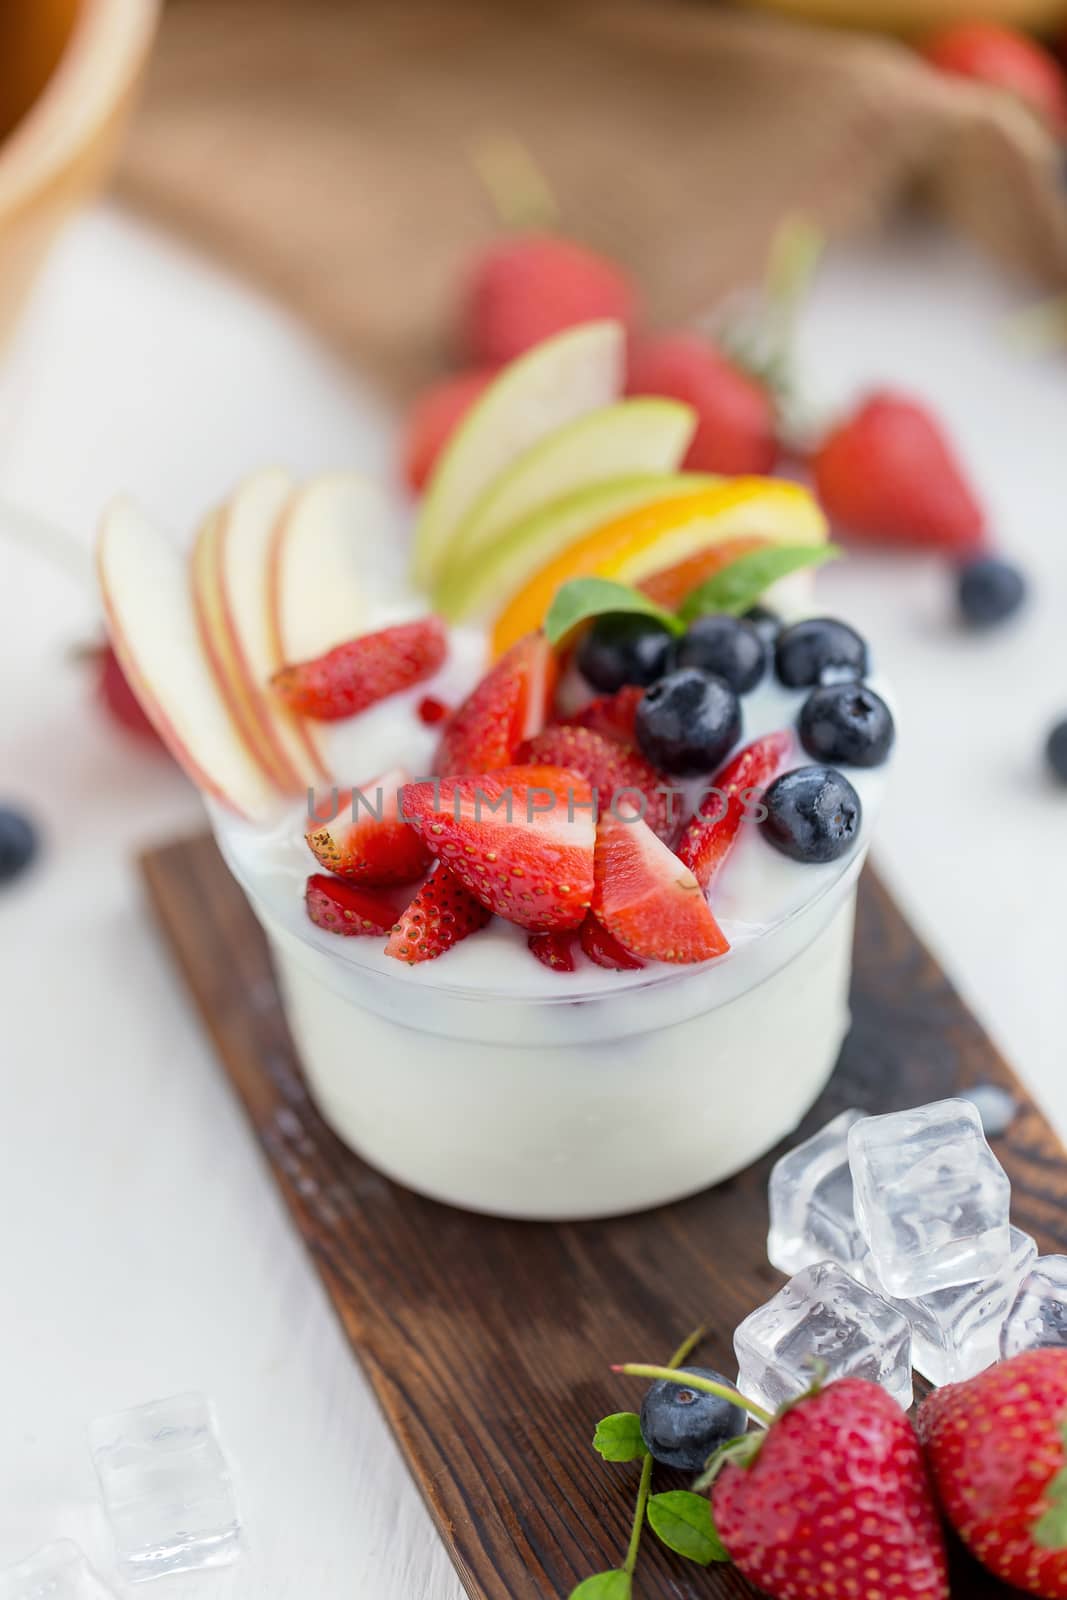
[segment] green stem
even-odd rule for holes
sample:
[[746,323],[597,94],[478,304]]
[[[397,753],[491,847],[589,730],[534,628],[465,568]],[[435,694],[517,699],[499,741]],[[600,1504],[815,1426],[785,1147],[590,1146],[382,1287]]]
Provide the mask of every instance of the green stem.
[[650,1491],[653,1465],[653,1458],[650,1454],[645,1456],[642,1466],[638,1489],[631,1535],[623,1569],[632,1576],[635,1569]]
[[727,1385],[700,1376],[679,1373],[668,1367],[632,1363],[614,1367],[612,1370],[631,1376],[667,1381],[712,1394],[744,1409],[766,1427],[774,1421],[774,1415]]
[[[654,1462],[651,1454],[647,1454],[643,1460],[636,1501],[630,1539],[623,1568],[631,1577],[635,1570],[651,1487],[651,1481]],[[671,1357],[664,1371],[673,1373],[684,1362],[705,1336],[706,1326],[701,1324],[684,1340]]]
[[1037,354],[1062,347],[1067,341],[1067,293],[1025,308],[1008,318],[1003,327],[1009,343],[1020,352]]
[[529,150],[515,135],[507,132],[498,132],[485,135],[472,149],[472,159],[502,227],[515,231],[551,231],[559,224],[558,206],[550,184]]
[[787,217],[779,226],[772,241],[764,288],[766,302],[775,320],[780,355],[784,358],[791,343],[799,311],[807,297],[813,277],[822,253],[824,241],[821,231],[804,216]]
[[678,1348],[667,1363],[668,1369],[675,1369],[681,1366],[706,1335],[706,1325],[702,1324],[692,1332]]

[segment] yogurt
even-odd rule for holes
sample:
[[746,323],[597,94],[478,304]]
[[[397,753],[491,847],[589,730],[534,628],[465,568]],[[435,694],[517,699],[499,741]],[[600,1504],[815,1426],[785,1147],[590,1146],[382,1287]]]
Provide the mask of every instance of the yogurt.
[[[845,770],[864,808],[860,837],[845,859],[822,867],[793,862],[768,845],[755,822],[747,822],[711,890],[711,906],[732,947],[726,956],[696,968],[653,964],[635,972],[605,972],[577,952],[574,974],[551,971],[529,955],[526,933],[496,918],[439,959],[410,968],[385,955],[383,939],[337,937],[311,924],[302,906],[305,880],[317,867],[304,842],[305,803],[266,826],[252,826],[213,807],[215,837],[270,940],[290,1028],[316,1102],[339,1137],[386,1175],[437,1199],[488,1213],[531,1218],[583,1218],[640,1210],[695,1192],[751,1163],[797,1125],[831,1073],[845,1033],[856,884],[882,798],[888,767]],[[415,708],[426,693],[457,704],[484,671],[485,639],[473,630],[451,635],[449,660],[439,677],[337,726],[331,756],[340,787],[365,784],[398,763],[416,777],[430,772],[439,730],[422,725]],[[770,676],[742,701],[745,741],[794,724],[807,691],[786,691]],[[383,606],[381,626],[403,614],[403,605]],[[794,766],[809,761],[797,742]]]

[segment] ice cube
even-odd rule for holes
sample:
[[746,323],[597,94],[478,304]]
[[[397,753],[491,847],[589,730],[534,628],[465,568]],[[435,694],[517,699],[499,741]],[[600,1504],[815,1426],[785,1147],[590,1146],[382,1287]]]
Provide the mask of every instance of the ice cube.
[[848,1131],[864,1114],[851,1108],[842,1112],[814,1135],[782,1156],[772,1169],[769,1185],[770,1229],[767,1246],[770,1263],[789,1276],[818,1261],[832,1260],[847,1268],[856,1267],[867,1250],[854,1218],[852,1181],[848,1163]]
[[912,1401],[911,1336],[907,1320],[892,1304],[854,1279],[837,1263],[824,1261],[803,1269],[770,1300],[747,1317],[734,1332],[734,1346],[739,1366],[738,1390],[773,1411],[811,1386],[815,1374],[812,1359],[825,1363],[828,1380],[854,1376],[882,1384],[906,1409]]
[[[1011,1250],[999,1273],[971,1284],[954,1286],[917,1299],[898,1299],[893,1301],[910,1323],[912,1334],[912,1360],[914,1368],[935,1385],[961,1381],[983,1371],[998,1360],[1001,1331],[1021,1282],[1038,1256],[1036,1242],[1015,1227],[1010,1228]],[[875,1273],[870,1256],[864,1264],[864,1275],[872,1290],[885,1293]]]
[[114,1600],[113,1591],[105,1587],[93,1570],[81,1549],[73,1541],[63,1540],[49,1544],[21,1563],[0,1573],[0,1600]]
[[978,1110],[966,1101],[951,1099],[900,1112],[860,1119],[849,1131],[848,1140],[857,1224],[870,1250],[878,1280],[891,1296],[912,1299],[993,1276],[1010,1253],[1009,1219],[1010,1181],[986,1142]]
[[155,1402],[95,1421],[89,1429],[90,1446],[123,1577],[134,1582],[170,1573],[224,1565],[240,1554],[240,1525],[230,1473],[219,1442],[212,1406],[205,1396],[193,1393]]
[[1000,1353],[1003,1358],[1009,1358],[1027,1349],[1055,1347],[1067,1347],[1067,1255],[1053,1255],[1038,1258],[1022,1282],[1001,1333]]

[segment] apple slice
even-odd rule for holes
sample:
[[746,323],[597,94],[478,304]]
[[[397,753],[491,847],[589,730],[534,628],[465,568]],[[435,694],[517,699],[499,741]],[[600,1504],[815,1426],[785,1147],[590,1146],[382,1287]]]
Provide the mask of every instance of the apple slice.
[[645,473],[618,477],[586,486],[540,507],[510,528],[474,562],[451,571],[438,591],[437,608],[449,621],[458,622],[474,617],[484,618],[500,611],[537,571],[587,534],[642,506],[692,494],[715,483],[713,476],[694,474]]
[[[375,570],[387,559],[396,517],[384,490],[359,474],[338,473],[317,477],[293,494],[276,524],[270,550],[267,605],[271,646],[277,666],[316,658],[375,625],[370,612]],[[307,754],[323,777],[329,774],[326,731],[301,718],[295,723]]]
[[169,537],[128,499],[113,501],[104,514],[97,547],[98,575],[111,641],[124,671],[145,712],[170,751],[198,787],[240,815],[254,819],[268,814],[278,801],[278,790],[244,739],[231,714],[203,648],[189,584],[186,558]]
[[577,418],[529,447],[488,486],[454,533],[440,579],[443,585],[456,567],[475,565],[512,526],[537,510],[570,493],[624,473],[670,473],[680,466],[695,430],[696,416],[691,407],[672,399],[647,397],[620,401]]
[[289,474],[276,469],[257,473],[244,482],[219,514],[203,525],[194,547],[192,567],[194,596],[206,650],[214,665],[233,714],[259,758],[284,791],[296,794],[316,782],[322,772],[313,759],[297,719],[268,690],[269,679],[280,666],[270,614],[271,552],[277,523],[291,496],[293,484]]
[[621,324],[603,320],[569,329],[533,348],[506,367],[467,414],[439,458],[423,501],[414,534],[413,578],[420,585],[429,589],[442,574],[454,533],[484,491],[511,462],[536,441],[582,415],[611,403],[622,390],[626,340]]

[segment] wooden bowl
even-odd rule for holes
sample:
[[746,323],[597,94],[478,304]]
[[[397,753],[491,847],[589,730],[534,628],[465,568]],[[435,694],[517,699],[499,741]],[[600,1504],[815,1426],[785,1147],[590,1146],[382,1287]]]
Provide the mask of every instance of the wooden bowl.
[[1053,30],[1067,25],[1067,0],[738,0],[741,4],[772,11],[798,19],[908,34],[927,33],[954,22],[989,20],[1020,27]]
[[6,0],[0,10],[0,339],[7,335],[36,272],[62,223],[100,184],[106,174],[151,44],[158,13],[158,0]]

